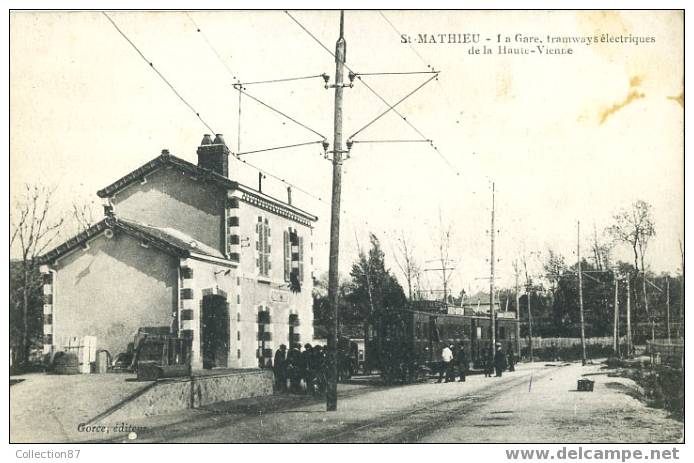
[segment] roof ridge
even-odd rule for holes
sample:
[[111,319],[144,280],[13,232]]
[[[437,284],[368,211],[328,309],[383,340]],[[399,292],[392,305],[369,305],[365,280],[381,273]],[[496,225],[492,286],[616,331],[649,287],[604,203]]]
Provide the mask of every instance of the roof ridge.
[[224,188],[238,190],[244,190],[249,193],[260,196],[275,203],[277,206],[285,208],[294,213],[303,215],[307,218],[314,221],[318,220],[317,216],[253,188],[224,176],[212,170],[201,167],[186,160],[167,152],[161,154],[102,189],[97,191],[97,196],[104,198],[116,193],[142,177],[144,177],[153,171],[166,164],[170,164],[181,168],[219,184]]

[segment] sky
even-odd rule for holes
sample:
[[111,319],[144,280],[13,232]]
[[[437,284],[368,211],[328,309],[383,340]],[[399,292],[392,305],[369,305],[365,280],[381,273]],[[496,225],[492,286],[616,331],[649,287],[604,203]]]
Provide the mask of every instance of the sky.
[[[548,248],[576,261],[577,221],[581,221],[581,253],[587,255],[595,230],[600,239],[614,213],[640,199],[650,202],[657,234],[649,245],[646,260],[652,271],[676,273],[681,266],[679,240],[684,240],[683,125],[683,17],[680,12],[440,11],[349,11],[344,15],[348,66],[359,73],[388,73],[438,70],[441,74],[396,107],[418,131],[391,111],[354,137],[358,141],[431,139],[438,151],[427,143],[355,143],[343,167],[340,271],[346,274],[371,231],[381,240],[388,264],[398,274],[393,257],[396,236],[406,235],[423,267],[432,267],[441,222],[452,229],[453,290],[476,291],[488,286],[492,184],[495,189],[496,246],[498,285],[513,284],[512,261],[526,254],[531,271],[538,272]],[[100,12],[13,12],[10,24],[10,194],[14,199],[24,183],[54,186],[55,213],[68,210],[73,202],[93,202],[101,214],[97,191],[166,150],[193,163],[203,133],[222,133],[233,152],[318,141],[323,138],[242,96],[239,121],[239,96],[232,86],[235,77],[247,82],[335,73],[334,58],[283,11],[245,12],[110,12],[110,17],[210,127],[206,127]],[[292,203],[319,216],[314,233],[314,260],[317,274],[327,271],[332,167],[317,143],[307,146],[246,155],[242,158],[311,193],[294,190]],[[269,84],[247,85],[247,91],[333,141],[333,91],[324,89],[321,77]],[[496,37],[510,37],[509,47],[533,47],[515,41],[516,35],[544,40],[551,37],[635,36],[655,38],[653,43],[576,43],[570,55],[498,55]],[[388,108],[359,81],[344,90],[344,133],[349,136]],[[431,76],[424,73],[361,76],[387,103],[394,104]],[[338,12],[296,11],[291,14],[329,49],[334,49],[339,23]],[[401,34],[479,34],[480,43],[402,43]],[[232,160],[229,176],[252,187],[257,186],[257,170]],[[287,186],[269,177],[263,183],[263,191],[285,200]],[[493,48],[492,55],[468,54],[471,44]],[[441,287],[437,272],[426,272],[430,288]],[[631,260],[628,248],[615,248],[616,258]]]

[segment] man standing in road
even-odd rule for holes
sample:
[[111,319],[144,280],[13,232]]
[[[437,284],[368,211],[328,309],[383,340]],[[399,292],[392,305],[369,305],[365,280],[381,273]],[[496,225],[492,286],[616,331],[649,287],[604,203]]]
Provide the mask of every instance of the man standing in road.
[[507,364],[505,355],[501,348],[501,344],[497,343],[496,348],[496,352],[494,356],[494,365],[496,373],[496,377],[501,377],[502,373],[505,369]]
[[456,362],[458,366],[460,379],[458,380],[461,382],[465,382],[466,378],[466,372],[468,364],[467,363],[467,358],[464,345],[462,342],[460,342],[456,357]]
[[290,391],[293,393],[297,393],[301,392],[301,361],[300,344],[293,343],[287,355],[287,367],[290,384]]
[[491,377],[494,369],[494,356],[492,346],[488,346],[484,348],[483,356],[483,360],[485,377]]
[[310,343],[306,343],[304,347],[305,350],[301,353],[301,357],[302,377],[305,383],[306,387],[306,393],[310,395],[314,395],[314,373],[312,367],[314,363],[313,358],[313,352],[312,347]]
[[286,349],[286,345],[281,344],[279,348],[276,352],[274,358],[273,364],[273,368],[276,386],[278,391],[282,392],[286,392],[287,388],[287,372]]
[[444,371],[446,376],[446,382],[450,382],[454,380],[453,375],[454,374],[452,370],[453,364],[453,354],[452,349],[453,345],[448,346],[445,346],[442,350],[442,368],[441,368],[438,382],[441,383],[442,382]]
[[514,372],[515,370],[515,365],[516,361],[515,354],[513,348],[511,344],[510,343],[507,349],[508,353],[508,371],[510,372]]

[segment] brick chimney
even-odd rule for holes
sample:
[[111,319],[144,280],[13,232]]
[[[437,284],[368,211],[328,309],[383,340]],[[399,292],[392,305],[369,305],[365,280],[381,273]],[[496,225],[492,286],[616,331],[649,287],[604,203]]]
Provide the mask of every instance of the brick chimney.
[[228,167],[228,157],[230,152],[225,143],[222,134],[216,134],[214,141],[209,134],[205,134],[197,150],[198,160],[198,166],[207,169],[211,170],[225,177],[229,176]]

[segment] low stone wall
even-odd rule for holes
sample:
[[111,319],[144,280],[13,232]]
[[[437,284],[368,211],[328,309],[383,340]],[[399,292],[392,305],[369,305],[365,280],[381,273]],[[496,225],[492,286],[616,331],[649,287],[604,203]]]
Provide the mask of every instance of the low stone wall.
[[273,379],[271,370],[255,370],[228,372],[217,374],[209,374],[190,378],[168,379],[158,381],[148,388],[144,392],[125,401],[116,409],[94,421],[104,422],[120,421],[170,413],[191,408],[197,408],[215,403],[245,398],[268,395],[273,394]]

